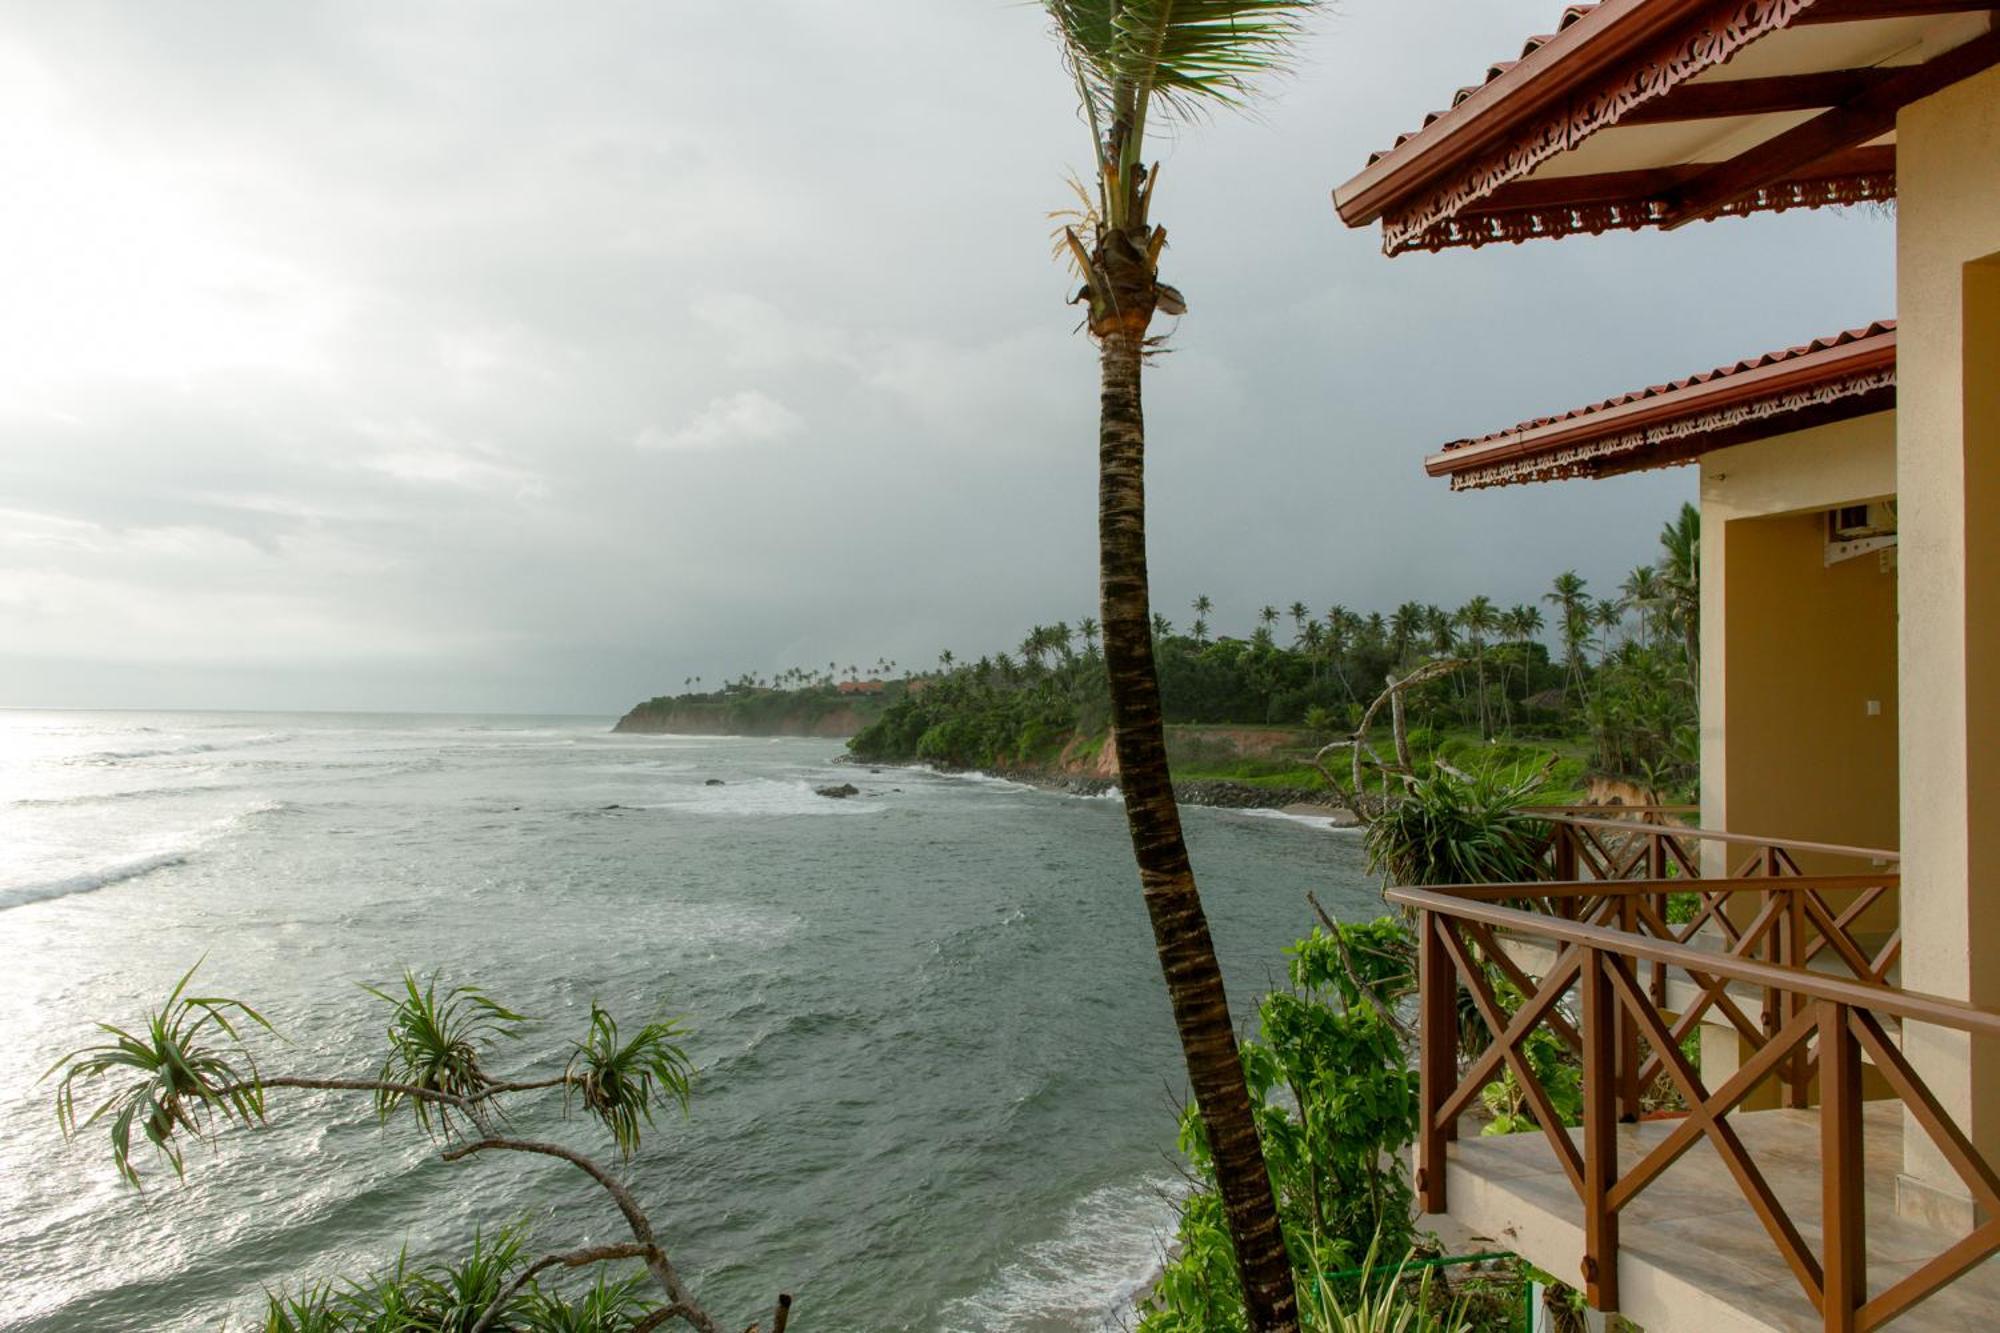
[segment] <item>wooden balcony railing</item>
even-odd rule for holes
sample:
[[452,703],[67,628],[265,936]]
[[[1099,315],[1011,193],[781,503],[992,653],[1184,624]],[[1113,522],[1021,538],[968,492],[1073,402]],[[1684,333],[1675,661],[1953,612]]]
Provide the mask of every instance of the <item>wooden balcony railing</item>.
[[[1579,881],[1650,882],[1649,908],[1662,924],[1672,918],[1677,894],[1693,914],[1672,935],[1679,943],[1721,942],[1730,952],[1788,966],[1834,966],[1859,979],[1890,983],[1901,952],[1897,875],[1901,855],[1893,850],[1725,832],[1685,824],[1695,806],[1548,806],[1527,808],[1547,821],[1551,832],[1542,859],[1543,878],[1570,886]],[[1821,875],[1811,893],[1750,900],[1741,881],[1806,877],[1799,859],[1839,866],[1848,876]],[[1540,901],[1543,911],[1588,919],[1598,906],[1592,894],[1563,893]],[[1702,845],[1717,847],[1727,875],[1721,881],[1704,877]],[[1665,968],[1654,965],[1648,982],[1656,1003],[1665,1000]]]
[[1544,856],[1547,879],[1563,882],[1580,880],[1665,879],[1672,875],[1703,878],[1701,847],[1705,843],[1721,848],[1729,878],[1803,874],[1798,858],[1837,859],[1865,869],[1897,864],[1900,854],[1893,850],[1767,837],[1701,828],[1686,824],[1685,817],[1696,813],[1696,806],[1532,806],[1523,809],[1547,820],[1552,831]]
[[[1829,1331],[1879,1328],[2000,1249],[2000,1180],[1903,1056],[1897,1038],[1909,1024],[1931,1025],[2000,1040],[2000,1013],[1883,984],[1887,963],[1859,952],[1827,900],[1829,891],[1888,889],[1893,875],[1707,881],[1704,895],[1721,901],[1740,894],[1760,904],[1750,924],[1702,948],[1652,908],[1660,881],[1393,889],[1387,897],[1416,914],[1420,954],[1422,1119],[1419,1132],[1419,1193],[1426,1212],[1446,1207],[1446,1145],[1483,1087],[1510,1071],[1584,1210],[1586,1297],[1599,1310],[1616,1310],[1620,1213],[1704,1137],[1720,1157]],[[1867,1060],[1965,1183],[1983,1220],[1970,1234],[1876,1294],[1869,1294],[1862,1144],[1862,1067]],[[1817,1078],[1824,1241],[1815,1254],[1732,1126],[1732,1115],[1755,1088],[1773,1075],[1783,1080],[1797,1106]],[[1579,1151],[1522,1046],[1537,1029],[1550,1031],[1578,1055],[1582,1074],[1582,1145]],[[1684,1119],[1630,1169],[1620,1170],[1617,1122],[1637,1118],[1640,1090],[1663,1072],[1689,1108]],[[1710,1089],[1681,1049],[1681,1041],[1711,1008],[1723,1013],[1754,1051],[1720,1086]],[[1458,996],[1463,987],[1493,1038],[1460,1072]],[[1688,979],[1695,1001],[1676,1015],[1642,979],[1645,964]],[[1552,949],[1553,962],[1536,981],[1511,960],[1506,942],[1526,939]],[[1510,1013],[1503,1008],[1489,966],[1527,998]],[[1804,964],[1830,949],[1855,975],[1833,975]],[[1746,994],[1767,996],[1766,1012],[1753,1023],[1737,999]],[[1525,889],[1540,910],[1520,902]]]

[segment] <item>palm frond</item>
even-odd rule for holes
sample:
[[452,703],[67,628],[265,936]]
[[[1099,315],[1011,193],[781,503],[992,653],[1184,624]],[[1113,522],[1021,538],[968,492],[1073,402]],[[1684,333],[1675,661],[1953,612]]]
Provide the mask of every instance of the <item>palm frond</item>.
[[1128,118],[1135,131],[1142,128],[1154,99],[1172,115],[1185,119],[1207,105],[1239,106],[1248,99],[1251,79],[1283,67],[1306,16],[1320,0],[1044,0],[1089,111],[1108,125]]

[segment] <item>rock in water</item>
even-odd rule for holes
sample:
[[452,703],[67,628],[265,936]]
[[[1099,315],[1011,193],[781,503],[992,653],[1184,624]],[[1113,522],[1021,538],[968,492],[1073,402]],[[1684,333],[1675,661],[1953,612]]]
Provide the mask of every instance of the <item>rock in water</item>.
[[858,795],[860,790],[852,784],[842,784],[835,786],[827,786],[816,788],[816,794],[825,797],[836,799],[841,799]]
[[720,786],[725,785],[724,780],[713,778],[705,780],[704,786]]

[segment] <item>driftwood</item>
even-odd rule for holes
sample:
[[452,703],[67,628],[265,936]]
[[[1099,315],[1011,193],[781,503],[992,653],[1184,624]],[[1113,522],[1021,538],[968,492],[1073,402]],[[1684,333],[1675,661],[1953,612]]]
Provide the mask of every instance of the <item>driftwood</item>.
[[[1321,747],[1309,762],[1363,826],[1373,822],[1363,802],[1365,770],[1370,769],[1386,778],[1393,775],[1407,780],[1415,777],[1415,764],[1408,745],[1404,692],[1472,665],[1467,659],[1447,658],[1426,663],[1399,679],[1391,675],[1385,678],[1385,687],[1365,711],[1356,730],[1351,735]],[[1371,728],[1384,705],[1390,708],[1394,762],[1384,760],[1370,741]],[[1351,786],[1342,784],[1327,765],[1328,757],[1343,749],[1350,750]],[[1442,768],[1450,769],[1440,761],[1434,760]]]

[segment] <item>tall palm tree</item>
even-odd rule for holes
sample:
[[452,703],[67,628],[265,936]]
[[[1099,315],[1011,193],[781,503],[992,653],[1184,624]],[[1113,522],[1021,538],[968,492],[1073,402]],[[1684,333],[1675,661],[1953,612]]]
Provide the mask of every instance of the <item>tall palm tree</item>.
[[1297,645],[1305,654],[1311,667],[1311,678],[1314,684],[1318,684],[1320,662],[1324,654],[1326,635],[1324,627],[1315,619],[1306,619],[1301,625]]
[[1389,645],[1397,666],[1406,661],[1423,630],[1423,607],[1416,602],[1405,602],[1396,608],[1389,620]]
[[1303,634],[1305,625],[1311,614],[1303,602],[1295,600],[1288,609],[1288,613],[1294,621],[1295,627],[1295,642]]
[[1663,553],[1659,563],[1668,612],[1682,639],[1690,680],[1698,685],[1700,648],[1700,514],[1694,505],[1685,503],[1676,518],[1665,526],[1660,537]]
[[1276,607],[1269,605],[1264,605],[1258,613],[1259,624],[1268,631],[1279,619],[1279,613]]
[[1097,620],[1090,616],[1083,616],[1078,623],[1078,632],[1084,640],[1086,648],[1086,655],[1094,655],[1099,634],[1099,626]]
[[1151,639],[1145,532],[1141,369],[1154,313],[1184,314],[1184,298],[1157,275],[1166,232],[1149,220],[1158,172],[1144,165],[1152,118],[1171,121],[1216,105],[1237,105],[1250,95],[1252,77],[1281,62],[1313,0],[1045,0],[1090,128],[1093,171],[1083,235],[1066,228],[1063,238],[1081,273],[1088,328],[1098,345],[1100,367],[1099,502],[1100,595],[1113,726],[1121,785],[1138,871],[1195,1099],[1208,1137],[1252,1331],[1296,1330],[1298,1318],[1292,1272],[1256,1130],[1215,952],[1189,860],[1172,791]]
[[1210,615],[1213,609],[1213,602],[1207,594],[1198,594],[1191,604],[1191,608],[1195,613],[1197,617],[1204,618]]
[[1650,646],[1650,631],[1664,598],[1663,583],[1655,566],[1641,565],[1632,570],[1620,588],[1627,603],[1637,611],[1639,619],[1639,641],[1642,650]]
[[1336,604],[1328,608],[1324,618],[1326,627],[1325,650],[1351,703],[1358,703],[1345,669],[1344,659],[1352,643],[1354,616],[1343,605]]
[[1621,598],[1606,598],[1598,601],[1593,608],[1592,615],[1596,626],[1604,631],[1600,641],[1600,665],[1608,661],[1613,648],[1613,632],[1622,628],[1628,604]]
[[[1521,691],[1524,710],[1531,682],[1531,656],[1529,644],[1545,625],[1540,609],[1532,604],[1518,604],[1502,614],[1500,631],[1516,650],[1523,682]],[[1504,672],[1501,685],[1503,702],[1508,700]]]
[[1573,569],[1560,574],[1553,580],[1551,590],[1542,599],[1556,607],[1558,614],[1558,629],[1562,636],[1565,658],[1564,701],[1573,682],[1582,693],[1583,660],[1582,649],[1589,638],[1590,618],[1587,607],[1586,582]]
[[1456,614],[1455,621],[1464,630],[1475,661],[1478,695],[1478,718],[1482,739],[1490,739],[1493,734],[1489,712],[1485,670],[1485,639],[1496,627],[1496,609],[1488,596],[1478,595],[1469,600]]
[[1456,652],[1457,642],[1452,617],[1441,608],[1434,605],[1426,605],[1423,609],[1423,623],[1430,651],[1441,656],[1448,656]]

